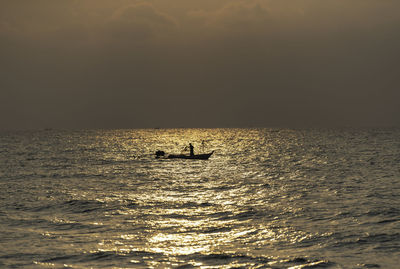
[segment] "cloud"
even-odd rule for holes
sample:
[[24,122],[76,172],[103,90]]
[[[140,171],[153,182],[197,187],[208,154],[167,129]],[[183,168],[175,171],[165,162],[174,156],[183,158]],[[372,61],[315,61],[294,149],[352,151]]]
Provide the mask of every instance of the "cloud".
[[254,28],[269,22],[270,16],[268,9],[263,5],[259,2],[254,2],[250,1],[246,2],[238,1],[232,1],[231,3],[227,4],[216,10],[207,11],[201,10],[193,11],[189,13],[190,16],[196,18],[202,18],[206,26],[210,28],[215,27],[224,30],[232,31],[251,30],[253,26]]
[[141,4],[130,5],[116,10],[112,15],[108,23],[109,30],[113,37],[126,39],[133,38],[137,40],[159,37],[177,29],[178,25],[177,21],[171,16],[158,10],[152,5],[148,3],[139,3]]
[[[54,124],[60,126],[90,127],[95,120],[99,126],[126,127],[178,126],[195,125],[193,118],[200,126],[293,125],[327,122],[331,124],[350,123],[399,123],[400,105],[398,70],[400,39],[398,32],[400,21],[398,1],[290,0],[267,0],[247,1],[231,0],[211,1],[179,0],[163,1],[107,0],[52,1],[48,0],[22,1],[4,1],[0,3],[0,105],[2,113],[0,119],[7,126],[24,126],[30,122],[38,126]],[[206,107],[206,111],[196,113]]]

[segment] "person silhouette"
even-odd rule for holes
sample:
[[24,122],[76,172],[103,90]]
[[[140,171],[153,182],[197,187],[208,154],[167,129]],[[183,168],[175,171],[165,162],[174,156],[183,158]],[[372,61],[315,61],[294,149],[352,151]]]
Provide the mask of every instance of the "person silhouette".
[[190,152],[190,156],[194,156],[194,148],[192,144],[190,142],[189,144]]

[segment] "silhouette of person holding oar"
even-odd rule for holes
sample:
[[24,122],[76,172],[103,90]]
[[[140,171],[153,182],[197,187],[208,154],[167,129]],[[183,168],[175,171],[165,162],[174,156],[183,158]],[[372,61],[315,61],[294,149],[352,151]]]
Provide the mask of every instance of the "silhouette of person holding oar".
[[190,156],[194,156],[194,148],[192,144],[190,142],[189,144],[190,152]]

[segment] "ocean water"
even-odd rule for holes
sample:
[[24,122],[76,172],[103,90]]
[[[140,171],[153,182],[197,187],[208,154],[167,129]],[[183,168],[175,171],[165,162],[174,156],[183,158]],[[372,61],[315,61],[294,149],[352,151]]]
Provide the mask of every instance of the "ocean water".
[[[297,268],[400,268],[400,130],[365,129],[361,130],[219,129],[148,129],[144,130],[93,130],[65,131],[51,130],[16,132],[4,132],[0,134],[0,268]],[[215,151],[209,160],[154,159],[154,152],[159,149],[171,153],[179,153],[191,142],[195,147],[195,153]]]

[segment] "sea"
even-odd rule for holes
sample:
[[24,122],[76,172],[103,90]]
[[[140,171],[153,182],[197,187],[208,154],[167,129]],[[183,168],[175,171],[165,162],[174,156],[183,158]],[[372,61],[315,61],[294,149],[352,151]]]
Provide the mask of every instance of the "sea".
[[[400,129],[293,129],[267,128],[263,129],[152,129],[4,131],[0,133],[0,268],[292,268],[400,268]],[[155,152],[159,150],[175,154],[185,153],[190,142],[194,145],[195,154],[214,152],[209,160],[196,160],[155,158]]]

